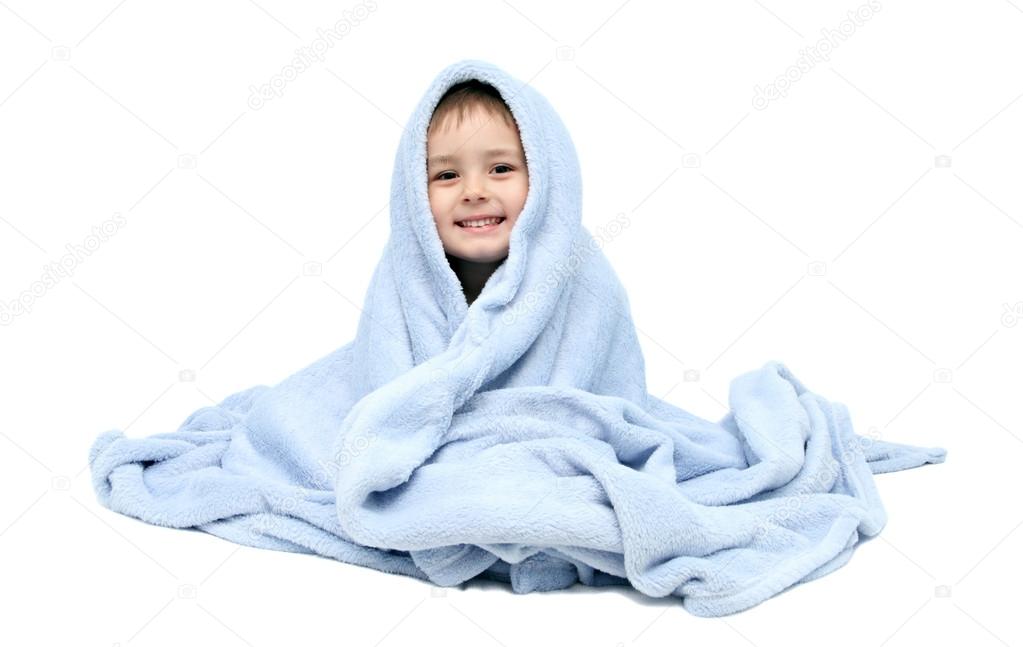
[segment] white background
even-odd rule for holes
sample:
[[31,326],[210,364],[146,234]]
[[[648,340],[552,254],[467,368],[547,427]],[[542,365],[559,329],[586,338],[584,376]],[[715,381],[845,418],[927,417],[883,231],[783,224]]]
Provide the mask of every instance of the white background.
[[[4,643],[117,645],[336,643],[364,645],[422,643],[519,645],[568,641],[611,647],[700,641],[765,646],[824,639],[833,644],[1018,643],[1019,524],[1023,418],[1018,407],[1023,353],[1023,155],[1023,2],[1006,0],[971,3],[882,1],[821,60],[802,72],[792,66],[860,5],[774,0],[719,3],[592,2],[571,6],[533,0],[427,3],[378,1],[348,33],[256,110],[249,105],[250,87],[267,84],[325,31],[363,5],[274,0],[46,2],[6,0],[0,7],[0,309],[0,336],[0,560]],[[879,538],[860,547],[847,566],[738,615],[717,619],[693,618],[676,599],[651,599],[625,589],[588,589],[519,596],[499,585],[447,589],[326,559],[238,546],[208,534],[153,527],[98,506],[91,488],[86,453],[95,435],[114,427],[136,437],[173,430],[194,410],[256,383],[272,384],[353,338],[367,282],[388,236],[388,192],[394,154],[406,119],[440,68],[465,57],[489,60],[546,94],[572,132],[583,168],[585,225],[595,232],[621,212],[633,223],[604,248],[626,286],[646,358],[650,391],[711,420],[724,416],[732,377],[780,359],[812,390],[849,406],[858,433],[948,449],[947,463],[876,477],[890,520]],[[125,223],[51,286],[41,276],[117,214]],[[752,97],[790,70],[788,93],[758,110]],[[14,315],[11,304],[36,286],[29,312]]]

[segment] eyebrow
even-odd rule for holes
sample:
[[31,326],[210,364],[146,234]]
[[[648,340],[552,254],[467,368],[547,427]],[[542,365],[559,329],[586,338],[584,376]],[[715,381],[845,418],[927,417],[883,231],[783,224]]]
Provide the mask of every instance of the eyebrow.
[[[496,148],[484,152],[484,157],[489,158],[500,156],[510,156],[517,157],[519,152],[506,148]],[[428,165],[433,165],[450,162],[456,159],[457,155],[452,154],[450,155],[435,155],[430,157],[428,161]]]

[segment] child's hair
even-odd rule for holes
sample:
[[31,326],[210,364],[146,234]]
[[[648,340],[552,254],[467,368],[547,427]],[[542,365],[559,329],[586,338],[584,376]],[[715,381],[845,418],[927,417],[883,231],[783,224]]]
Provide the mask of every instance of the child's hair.
[[470,109],[475,106],[480,106],[493,115],[500,115],[510,127],[517,129],[517,125],[509,108],[502,98],[495,86],[473,79],[458,83],[450,87],[441,98],[431,117],[427,133],[431,132],[433,128],[443,123],[448,115],[454,114],[456,118],[456,125],[461,123]]

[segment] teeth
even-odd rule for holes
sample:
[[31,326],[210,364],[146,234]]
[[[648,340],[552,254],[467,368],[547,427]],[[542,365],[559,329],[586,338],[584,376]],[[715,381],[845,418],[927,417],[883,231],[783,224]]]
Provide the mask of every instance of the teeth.
[[463,221],[460,226],[467,227],[478,227],[496,223],[500,222],[501,218],[497,217],[492,217],[494,218],[489,218],[471,221]]

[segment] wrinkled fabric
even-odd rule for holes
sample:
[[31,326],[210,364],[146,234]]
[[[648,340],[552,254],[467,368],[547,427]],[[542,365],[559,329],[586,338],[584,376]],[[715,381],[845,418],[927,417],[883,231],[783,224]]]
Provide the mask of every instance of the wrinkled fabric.
[[[624,289],[602,250],[602,243],[581,225],[581,172],[572,140],[555,110],[539,92],[486,61],[464,60],[446,67],[431,83],[409,120],[395,158],[390,197],[390,235],[372,274],[354,339],[273,386],[256,385],[195,411],[173,432],[132,439],[115,429],[97,436],[88,455],[97,499],[109,509],[157,525],[202,530],[240,544],[324,556],[450,587],[478,577],[505,581],[518,593],[561,589],[575,584],[631,586],[649,596],[676,596],[693,615],[721,616],[747,609],[792,586],[818,578],[845,564],[859,541],[879,534],[887,519],[872,475],[944,461],[946,451],[857,436],[845,406],[809,391],[782,362],[772,361],[731,381],[728,412],[717,422],[702,419],[647,392],[643,357]],[[472,78],[495,85],[514,114],[527,160],[530,190],[511,234],[509,253],[470,308],[442,248],[427,196],[426,128],[441,97],[451,85]]]

